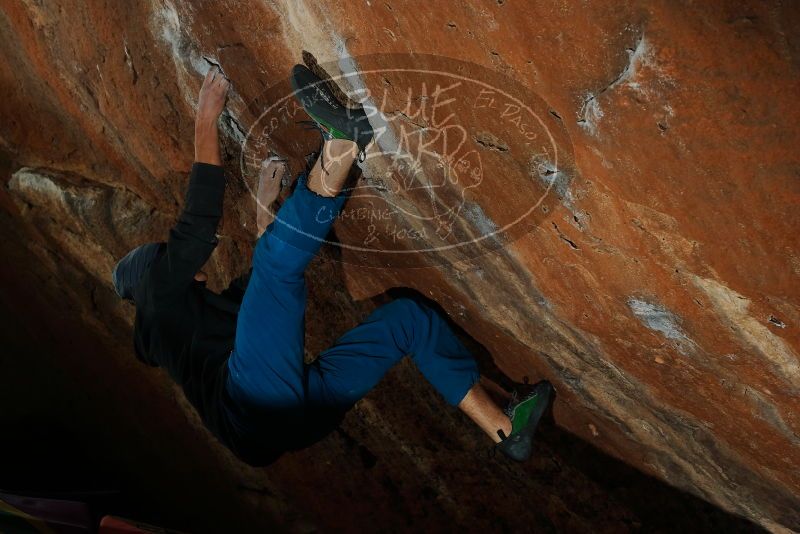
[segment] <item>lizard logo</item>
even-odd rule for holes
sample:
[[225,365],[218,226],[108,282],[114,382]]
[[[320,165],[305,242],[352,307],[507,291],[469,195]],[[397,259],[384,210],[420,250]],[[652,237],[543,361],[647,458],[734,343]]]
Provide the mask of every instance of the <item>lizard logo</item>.
[[[461,261],[502,247],[530,231],[550,216],[549,202],[558,201],[576,178],[571,143],[559,115],[524,85],[500,73],[473,64],[439,56],[382,54],[352,58],[329,65],[313,65],[346,107],[363,107],[375,132],[374,142],[367,148],[365,160],[360,165],[363,175],[348,188],[350,197],[335,225],[337,240],[331,244],[341,248],[342,260],[381,267],[429,265]],[[275,87],[258,102],[271,102],[248,132],[242,151],[242,174],[251,192],[262,160],[272,153],[287,157],[313,151],[319,146],[319,137],[299,129],[295,124],[307,118],[285,83]],[[300,171],[303,163],[295,157],[294,171]]]

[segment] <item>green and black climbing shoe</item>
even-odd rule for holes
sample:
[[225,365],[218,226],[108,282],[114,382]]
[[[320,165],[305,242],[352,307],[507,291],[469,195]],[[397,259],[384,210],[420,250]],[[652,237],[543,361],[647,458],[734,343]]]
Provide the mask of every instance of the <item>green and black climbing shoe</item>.
[[365,147],[369,144],[375,134],[363,109],[351,109],[339,102],[327,87],[324,81],[303,65],[295,65],[292,70],[291,83],[296,97],[306,112],[319,127],[326,139],[347,139],[355,142],[359,148],[359,152],[363,155]]
[[506,413],[511,420],[512,426],[511,434],[506,437],[502,431],[497,431],[502,441],[496,445],[497,449],[512,459],[521,462],[526,461],[531,455],[534,435],[541,418],[552,399],[555,390],[549,381],[543,380],[530,387],[530,391],[520,400],[516,399],[517,393],[513,396]]

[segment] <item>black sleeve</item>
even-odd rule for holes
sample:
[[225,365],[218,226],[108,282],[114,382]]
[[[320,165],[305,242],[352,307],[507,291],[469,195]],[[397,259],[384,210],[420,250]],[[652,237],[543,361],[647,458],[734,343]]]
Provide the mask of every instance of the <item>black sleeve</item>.
[[175,226],[171,229],[165,252],[154,265],[152,275],[157,287],[156,292],[161,293],[185,290],[192,282],[194,276],[206,262],[217,245],[216,232],[222,214],[225,185],[224,171],[222,167],[203,163],[194,163],[192,169],[184,208]]
[[236,302],[241,303],[248,285],[252,272],[252,268],[248,272],[233,280],[228,287],[221,294],[227,298]]

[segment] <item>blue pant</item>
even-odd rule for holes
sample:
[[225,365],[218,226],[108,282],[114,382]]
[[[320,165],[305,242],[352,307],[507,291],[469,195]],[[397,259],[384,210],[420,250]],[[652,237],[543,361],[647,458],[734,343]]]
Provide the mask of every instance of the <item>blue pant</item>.
[[457,405],[479,377],[476,362],[436,310],[413,299],[399,299],[377,309],[361,324],[343,335],[311,365],[304,364],[304,316],[306,301],[305,268],[315,255],[345,201],[345,195],[334,198],[323,197],[309,191],[301,174],[295,190],[281,208],[274,222],[259,240],[254,253],[252,274],[239,312],[234,351],[228,361],[229,373],[227,388],[233,401],[262,410],[313,412],[316,408],[346,410],[371,390],[391,367],[406,355],[411,355],[422,373],[450,404]]

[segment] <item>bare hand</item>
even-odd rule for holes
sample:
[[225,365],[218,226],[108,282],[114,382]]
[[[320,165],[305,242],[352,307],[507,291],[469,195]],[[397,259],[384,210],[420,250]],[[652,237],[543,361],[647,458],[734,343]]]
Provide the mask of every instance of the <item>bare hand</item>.
[[227,80],[218,67],[214,66],[207,72],[200,91],[199,98],[197,116],[197,120],[206,120],[216,122],[224,107],[228,90],[231,83]]
[[195,123],[195,161],[215,165],[221,165],[221,158],[219,144],[217,121],[225,105],[226,98],[230,83],[221,72],[219,68],[215,66],[210,69],[206,75],[199,96],[197,115]]

